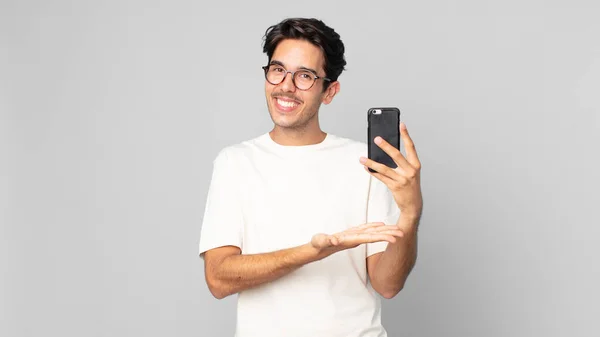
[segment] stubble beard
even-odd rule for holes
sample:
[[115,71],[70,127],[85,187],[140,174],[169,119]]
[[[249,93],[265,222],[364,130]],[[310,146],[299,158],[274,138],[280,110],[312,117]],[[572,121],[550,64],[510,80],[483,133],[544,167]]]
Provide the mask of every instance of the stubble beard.
[[[300,132],[307,130],[311,124],[315,122],[318,117],[318,110],[316,109],[311,112],[307,111],[302,111],[299,115],[295,116],[294,115],[295,119],[291,121],[287,121],[285,117],[277,118],[277,112],[270,111],[270,115],[272,120],[276,127],[280,129],[280,130]],[[274,106],[272,109],[275,110]]]

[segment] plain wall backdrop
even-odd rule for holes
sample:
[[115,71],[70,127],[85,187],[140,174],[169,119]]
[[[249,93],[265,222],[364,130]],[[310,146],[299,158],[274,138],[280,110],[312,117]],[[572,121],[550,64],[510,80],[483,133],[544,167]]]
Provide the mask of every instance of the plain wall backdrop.
[[214,156],[224,147],[256,136],[272,128],[264,97],[262,37],[267,27],[289,16],[319,17],[339,32],[346,46],[347,70],[341,75],[341,93],[321,111],[321,125],[327,132],[366,142],[366,110],[373,106],[398,106],[412,136],[423,164],[422,179],[425,206],[420,233],[419,260],[402,293],[384,304],[384,323],[391,336],[599,336],[600,262],[598,206],[600,123],[600,6],[597,1],[506,1],[352,2],[192,1],[0,1],[0,190],[1,336],[234,336],[235,296],[218,302],[206,288],[197,243]]

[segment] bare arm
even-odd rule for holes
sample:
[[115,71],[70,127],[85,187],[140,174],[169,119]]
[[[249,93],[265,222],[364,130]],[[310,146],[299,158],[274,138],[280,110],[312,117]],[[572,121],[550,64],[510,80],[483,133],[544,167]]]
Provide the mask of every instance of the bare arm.
[[400,237],[404,234],[395,226],[386,226],[382,223],[374,223],[359,226],[334,235],[318,234],[314,236],[310,243],[304,245],[262,254],[242,254],[239,248],[231,246],[222,247],[210,250],[205,253],[205,277],[210,291],[216,298],[221,299],[230,295],[276,280],[309,263],[317,261],[342,250],[353,248],[361,244],[381,241],[396,242],[396,237]]
[[304,265],[318,260],[322,258],[318,250],[309,244],[263,254],[248,254],[242,255],[239,248],[230,246],[217,248],[205,253],[205,269],[206,281],[213,296],[220,299],[243,290],[273,281],[295,270]]
[[421,217],[423,206],[420,179],[421,165],[413,142],[404,123],[401,123],[400,127],[402,139],[405,144],[407,156],[403,156],[400,151],[380,137],[374,139],[375,143],[391,157],[398,166],[394,169],[383,164],[375,162],[367,158],[359,159],[365,165],[365,169],[368,173],[370,167],[378,173],[369,173],[381,181],[389,188],[393,195],[401,214],[397,222],[397,227],[405,234],[402,240],[389,245],[384,252],[367,258],[367,267],[373,288],[385,298],[392,298],[403,288],[407,278],[416,261],[417,253],[417,236],[418,224]]
[[373,288],[385,298],[390,299],[397,295],[403,288],[406,281],[416,262],[417,256],[417,219],[401,216],[398,221],[398,226],[403,228],[404,237],[396,242],[388,244],[386,250],[382,253],[373,255],[367,258],[367,265],[369,277]]

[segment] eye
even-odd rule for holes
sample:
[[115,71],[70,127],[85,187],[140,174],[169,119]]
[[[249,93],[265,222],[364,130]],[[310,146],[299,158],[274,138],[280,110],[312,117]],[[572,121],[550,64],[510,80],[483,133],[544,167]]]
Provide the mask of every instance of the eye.
[[272,66],[271,69],[271,71],[276,72],[285,72],[285,71],[282,67],[276,66]]
[[313,78],[314,77],[310,75],[312,74],[305,72],[303,72],[299,74],[299,77],[304,80],[308,80]]

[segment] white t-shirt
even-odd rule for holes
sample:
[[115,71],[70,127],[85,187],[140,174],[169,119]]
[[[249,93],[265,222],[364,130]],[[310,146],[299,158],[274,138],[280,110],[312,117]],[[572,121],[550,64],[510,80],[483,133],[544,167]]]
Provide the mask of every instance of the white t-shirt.
[[[227,147],[220,152],[215,160],[200,236],[199,250],[202,258],[205,251],[227,245],[239,246],[243,254],[259,254],[306,244],[317,233],[331,234],[368,222],[382,221],[388,224],[395,224],[399,215],[399,210],[388,188],[377,179],[370,176],[359,162],[359,156],[367,156],[367,144],[329,134],[320,144],[304,146],[282,146],[272,140],[269,134],[265,133],[257,138]],[[236,337],[281,337],[286,336],[321,337],[384,337],[387,333],[381,324],[380,297],[371,287],[366,269],[366,257],[385,250],[387,242],[361,245],[353,249],[339,252],[317,262],[310,263],[276,281],[238,293]]]

